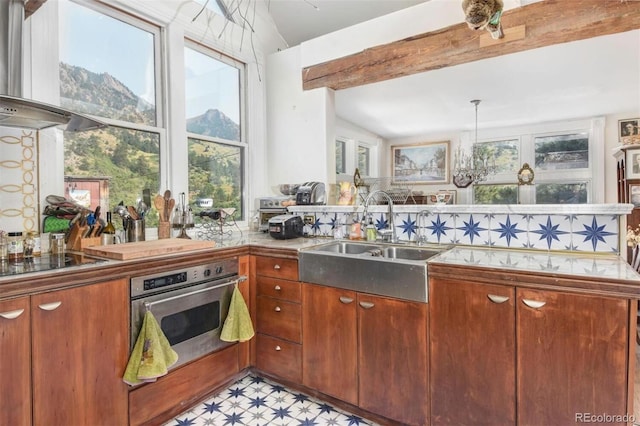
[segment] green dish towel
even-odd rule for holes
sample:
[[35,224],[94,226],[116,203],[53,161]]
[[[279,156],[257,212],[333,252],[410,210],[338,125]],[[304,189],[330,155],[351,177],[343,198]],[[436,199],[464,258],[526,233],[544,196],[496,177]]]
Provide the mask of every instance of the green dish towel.
[[157,378],[167,374],[168,368],[175,364],[178,359],[178,355],[171,347],[167,339],[152,313],[148,310],[145,314],[141,329],[131,354],[122,380],[129,385],[133,385],[145,382],[155,382]]
[[243,297],[236,283],[232,296],[227,317],[224,323],[220,338],[221,340],[229,342],[234,342],[238,341],[243,342],[251,339],[254,335],[254,330],[248,309]]

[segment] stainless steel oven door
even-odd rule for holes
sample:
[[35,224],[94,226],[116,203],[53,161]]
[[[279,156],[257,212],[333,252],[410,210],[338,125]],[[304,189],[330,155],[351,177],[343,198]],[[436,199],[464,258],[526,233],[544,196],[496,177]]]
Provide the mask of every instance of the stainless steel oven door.
[[135,345],[146,309],[150,309],[172,347],[177,353],[179,358],[173,368],[231,344],[220,340],[220,335],[224,321],[227,315],[233,290],[237,277],[220,281],[203,283],[197,285],[137,299],[131,301],[131,348]]

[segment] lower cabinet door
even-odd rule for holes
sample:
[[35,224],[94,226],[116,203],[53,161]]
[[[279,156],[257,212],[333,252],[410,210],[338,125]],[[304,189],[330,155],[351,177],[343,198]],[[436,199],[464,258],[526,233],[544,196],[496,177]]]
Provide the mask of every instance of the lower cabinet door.
[[359,407],[407,425],[428,425],[428,366],[427,343],[428,317],[427,304],[362,294],[358,294],[358,310]]
[[31,331],[30,324],[30,311],[29,296],[5,301],[0,301],[0,425],[25,426],[31,424],[31,353],[29,336]]
[[33,423],[39,425],[111,425],[128,423],[128,391],[122,377],[128,359],[129,339],[129,305],[128,282],[124,279],[31,296],[32,331]]
[[518,393],[518,425],[569,424],[594,421],[585,417],[606,414],[612,416],[608,424],[625,424],[623,415],[633,413],[633,407],[627,407],[627,361],[629,333],[629,301],[598,296],[579,295],[560,292],[517,289]]
[[357,328],[356,292],[336,288],[319,286],[304,283],[303,291],[303,385],[339,399],[354,405],[358,403]]
[[430,280],[430,355],[431,425],[515,425],[516,414],[515,373],[515,291],[512,287],[442,279]]

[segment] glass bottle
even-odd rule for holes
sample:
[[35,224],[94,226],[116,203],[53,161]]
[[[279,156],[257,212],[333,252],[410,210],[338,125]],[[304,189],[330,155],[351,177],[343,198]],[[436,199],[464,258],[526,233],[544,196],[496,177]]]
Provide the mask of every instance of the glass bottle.
[[366,240],[369,241],[375,241],[377,237],[377,231],[371,216],[369,216],[368,221],[368,223],[366,227]]
[[107,217],[105,226],[101,234],[102,237],[101,242],[103,245],[114,244],[115,237],[116,231],[115,227],[112,222],[112,212],[108,211],[107,213]]
[[23,242],[23,257],[26,259],[32,259],[33,257],[33,250],[35,246],[35,242],[33,234],[34,233],[28,232]]

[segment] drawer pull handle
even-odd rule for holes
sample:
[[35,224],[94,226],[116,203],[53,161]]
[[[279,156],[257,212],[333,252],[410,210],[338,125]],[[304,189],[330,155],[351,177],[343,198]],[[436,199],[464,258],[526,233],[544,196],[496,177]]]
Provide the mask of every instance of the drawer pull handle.
[[24,309],[19,309],[17,310],[9,311],[1,313],[0,312],[0,317],[2,317],[6,319],[14,319],[21,315],[24,311]]
[[276,311],[274,312],[280,312],[281,310],[282,309],[278,306],[276,306],[274,310]]
[[505,302],[509,300],[509,297],[496,295],[490,294],[487,295],[487,296],[493,303],[500,304]]
[[281,268],[282,267],[278,264],[275,264],[274,266],[274,270],[280,270]]
[[354,299],[349,297],[341,296],[339,299],[341,303],[346,304],[352,303]]
[[281,289],[282,288],[278,285],[277,285],[273,288],[277,291],[280,291]]
[[61,304],[61,302],[59,301],[57,302],[53,302],[39,305],[39,308],[43,310],[50,311],[52,311],[58,308]]
[[278,344],[275,348],[276,351],[281,351],[282,350],[280,346]]
[[370,309],[370,308],[374,307],[374,303],[361,301],[359,304],[362,308],[366,309]]
[[542,307],[546,304],[546,302],[531,300],[527,299],[523,299],[523,303],[527,306],[531,308],[538,309]]

